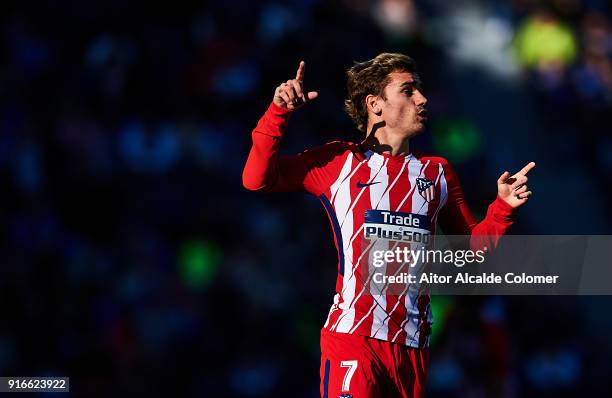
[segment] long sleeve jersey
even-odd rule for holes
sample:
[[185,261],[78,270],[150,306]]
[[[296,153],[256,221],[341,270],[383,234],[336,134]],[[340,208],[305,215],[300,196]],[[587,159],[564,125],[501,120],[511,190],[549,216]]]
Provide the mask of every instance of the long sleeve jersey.
[[[407,288],[403,294],[371,293],[363,282],[364,262],[371,261],[371,251],[377,248],[393,249],[399,244],[411,246],[404,239],[415,241],[415,237],[434,236],[437,222],[448,235],[471,235],[471,248],[477,250],[487,246],[492,249],[513,222],[513,208],[498,196],[489,207],[485,219],[478,224],[466,204],[457,175],[445,158],[414,153],[403,156],[393,156],[364,149],[361,144],[341,141],[334,141],[293,156],[279,155],[279,146],[291,112],[272,103],[252,132],[253,143],[243,173],[243,185],[250,190],[275,191],[303,191],[318,197],[328,214],[338,252],[338,270],[335,295],[324,328],[332,332],[357,334],[416,347],[426,347],[431,329],[432,317],[428,295],[422,291]],[[394,220],[418,220],[412,224],[397,225]]]

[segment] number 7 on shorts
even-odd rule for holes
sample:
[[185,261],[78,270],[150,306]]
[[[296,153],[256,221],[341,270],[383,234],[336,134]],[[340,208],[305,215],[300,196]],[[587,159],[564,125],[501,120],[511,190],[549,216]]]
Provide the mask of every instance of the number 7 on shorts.
[[340,366],[344,368],[344,367],[348,368],[348,369],[343,380],[342,387],[342,391],[349,391],[350,389],[350,383],[353,376],[356,370],[358,365],[358,361],[356,360],[349,360],[347,361],[341,361],[341,362]]

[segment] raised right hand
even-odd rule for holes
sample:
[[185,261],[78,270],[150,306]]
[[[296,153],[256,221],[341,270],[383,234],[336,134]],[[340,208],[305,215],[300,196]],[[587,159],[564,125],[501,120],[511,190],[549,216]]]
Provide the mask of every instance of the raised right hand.
[[318,97],[318,92],[314,91],[305,93],[303,89],[303,81],[305,65],[305,61],[301,61],[297,70],[295,79],[291,79],[286,82],[282,83],[276,88],[273,101],[277,106],[293,111],[301,107],[310,101]]

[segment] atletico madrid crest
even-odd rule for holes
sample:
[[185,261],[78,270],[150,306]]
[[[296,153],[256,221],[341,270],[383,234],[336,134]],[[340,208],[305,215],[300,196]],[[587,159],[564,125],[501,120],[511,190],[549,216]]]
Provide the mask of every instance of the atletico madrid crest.
[[416,178],[416,182],[419,193],[428,203],[434,200],[435,194],[435,190],[433,181],[425,178]]

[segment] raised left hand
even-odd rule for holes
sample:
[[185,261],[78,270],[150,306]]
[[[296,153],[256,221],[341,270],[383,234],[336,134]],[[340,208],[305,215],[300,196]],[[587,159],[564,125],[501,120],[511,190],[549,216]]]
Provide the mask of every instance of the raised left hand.
[[530,162],[518,172],[510,177],[510,172],[506,171],[497,179],[498,196],[514,208],[517,208],[526,203],[532,194],[527,185],[528,178],[527,175],[529,171],[535,167],[535,162]]

